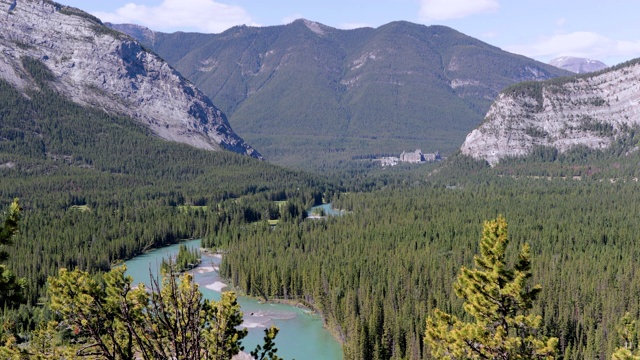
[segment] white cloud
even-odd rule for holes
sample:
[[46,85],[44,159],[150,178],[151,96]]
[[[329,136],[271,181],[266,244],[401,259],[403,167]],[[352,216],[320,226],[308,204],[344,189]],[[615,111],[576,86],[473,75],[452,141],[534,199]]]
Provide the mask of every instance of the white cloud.
[[529,57],[540,58],[553,58],[561,56],[571,56],[582,57],[601,60],[603,61],[608,58],[630,58],[640,56],[640,40],[636,41],[614,40],[593,32],[572,32],[574,33],[560,34],[549,37],[543,38],[532,44],[508,46],[506,50],[524,55]]
[[480,13],[492,12],[498,10],[499,6],[498,0],[421,0],[421,3],[419,15],[420,19],[424,21],[457,19]]
[[556,25],[560,27],[564,26],[566,23],[566,19],[562,17],[556,20]]
[[165,0],[157,6],[148,6],[129,3],[113,12],[94,12],[93,15],[99,17],[102,21],[116,23],[132,23],[145,26],[154,30],[165,31],[173,31],[184,29],[209,33],[218,33],[237,25],[255,25],[250,16],[244,9],[238,6],[228,5],[211,0]]

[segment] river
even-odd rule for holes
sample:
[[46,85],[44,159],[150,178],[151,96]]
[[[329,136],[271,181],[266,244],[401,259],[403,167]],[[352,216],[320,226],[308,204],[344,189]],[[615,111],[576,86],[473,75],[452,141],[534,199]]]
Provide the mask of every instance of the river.
[[[238,296],[238,302],[244,315],[244,325],[249,331],[248,335],[242,342],[246,352],[254,349],[256,344],[263,343],[264,329],[272,325],[277,326],[280,330],[276,340],[279,356],[287,360],[292,359],[331,360],[343,358],[341,345],[333,338],[327,329],[323,327],[322,319],[317,315],[307,310],[284,304],[262,303],[250,297]],[[177,255],[179,245],[175,244],[148,252],[125,262],[127,269],[127,275],[133,276],[134,284],[144,282],[148,287],[150,271],[155,275],[163,258]],[[200,285],[200,289],[205,297],[209,299],[220,300],[220,293],[213,289],[225,282],[215,270],[222,258],[202,253],[202,264],[192,271],[195,282]],[[190,240],[183,243],[192,248],[200,248],[200,240]]]
[[310,217],[316,214],[313,213],[321,209],[327,217],[328,216],[341,216],[345,214],[345,210],[337,210],[333,209],[332,204],[333,203],[327,203],[319,205],[310,208],[306,215]]

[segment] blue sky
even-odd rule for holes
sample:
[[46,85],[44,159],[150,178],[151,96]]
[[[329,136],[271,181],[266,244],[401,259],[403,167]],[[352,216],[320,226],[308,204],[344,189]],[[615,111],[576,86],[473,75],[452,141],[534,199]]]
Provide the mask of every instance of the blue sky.
[[640,27],[637,20],[640,13],[640,0],[404,0],[223,0],[57,0],[63,4],[77,7],[96,15],[104,21],[119,23],[136,23],[162,32],[187,31],[219,33],[233,26],[243,24],[255,26],[281,25],[300,18],[316,21],[336,28],[347,29],[365,26],[376,27],[398,19],[428,25],[436,24],[445,25],[508,51],[521,54],[545,62],[557,56],[577,56],[600,60],[611,66],[640,56]]

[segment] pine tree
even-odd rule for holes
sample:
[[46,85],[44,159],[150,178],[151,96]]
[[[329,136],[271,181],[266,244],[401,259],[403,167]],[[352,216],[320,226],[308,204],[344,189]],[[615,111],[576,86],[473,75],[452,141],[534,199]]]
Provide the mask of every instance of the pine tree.
[[[204,299],[191,274],[185,273],[178,278],[176,273],[171,271],[163,275],[161,280],[153,279],[150,293],[141,283],[138,287],[131,286],[132,278],[124,275],[125,267],[120,266],[101,276],[103,281],[95,281],[89,273],[77,269],[72,271],[61,269],[58,276],[49,278],[49,306],[60,319],[56,324],[57,328],[73,329],[77,345],[70,345],[76,356],[92,356],[103,359],[119,360],[148,359],[203,359],[216,360],[229,359],[242,350],[241,342],[247,333],[247,329],[238,329],[244,320],[234,292],[224,292],[220,301],[211,301]],[[263,349],[268,349],[272,359],[276,359],[273,340],[278,331],[275,327]],[[32,349],[34,354],[44,355],[37,349]]]
[[[0,264],[0,308],[10,307],[15,306],[24,301],[24,294],[25,280],[17,278],[4,264]],[[21,209],[16,198],[10,206],[9,211],[3,225],[0,228],[0,263],[5,261],[10,257],[4,247],[12,244],[12,238],[18,231],[18,225],[20,218]]]
[[638,346],[637,335],[637,322],[633,320],[630,314],[626,313],[620,321],[617,329],[621,343],[621,346],[616,349],[612,356],[612,360],[640,360],[640,347]]
[[264,345],[257,345],[255,349],[251,353],[252,358],[259,360],[284,360],[276,355],[277,349],[274,340],[280,330],[276,326],[272,326],[269,328],[264,330],[265,335],[263,339],[264,341]]
[[505,253],[508,243],[507,224],[505,219],[500,216],[496,220],[485,222],[480,247],[480,255],[474,257],[475,269],[462,268],[454,287],[456,295],[464,301],[464,309],[475,321],[465,322],[452,315],[435,309],[433,315],[427,319],[425,341],[436,359],[551,359],[556,357],[558,338],[548,338],[540,334],[541,316],[529,313],[535,300],[541,289],[539,285],[528,287],[526,282],[531,276],[529,246],[524,244],[513,268],[508,268],[505,262]]

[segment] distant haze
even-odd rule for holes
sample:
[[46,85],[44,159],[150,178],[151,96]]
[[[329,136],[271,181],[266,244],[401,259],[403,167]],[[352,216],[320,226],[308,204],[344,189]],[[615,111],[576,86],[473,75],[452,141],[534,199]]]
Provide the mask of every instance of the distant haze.
[[606,68],[609,66],[600,61],[583,58],[564,56],[566,57],[559,57],[554,59],[549,62],[550,65],[579,74],[598,71]]

